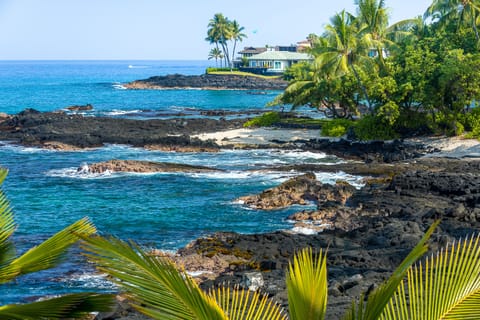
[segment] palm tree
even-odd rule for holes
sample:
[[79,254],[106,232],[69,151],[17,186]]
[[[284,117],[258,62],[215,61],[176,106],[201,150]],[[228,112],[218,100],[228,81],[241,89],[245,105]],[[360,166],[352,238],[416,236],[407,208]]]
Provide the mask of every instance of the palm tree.
[[[30,249],[20,256],[16,257],[13,243],[11,237],[16,227],[9,202],[0,188],[0,284],[10,282],[19,276],[53,267],[61,261],[66,250],[79,239],[79,236],[88,236],[96,232],[95,228],[87,218],[82,219],[59,232],[39,245]],[[78,293],[27,304],[15,304],[0,306],[0,319],[54,319],[80,317],[90,312],[97,311],[109,311],[114,298],[110,295],[105,295],[86,293]],[[0,168],[0,186],[7,176],[7,170]]]
[[362,41],[359,35],[358,22],[353,15],[344,10],[330,18],[331,23],[325,27],[325,32],[322,38],[317,42],[318,46],[311,51],[317,56],[316,61],[323,69],[327,73],[342,76],[352,71],[361,89],[369,109],[372,113],[372,108],[367,91],[361,80],[357,67],[368,65],[367,52],[369,48],[369,44]]
[[209,21],[206,40],[210,42],[215,44],[216,46],[221,45],[224,55],[225,61],[225,65],[230,65],[229,51],[227,41],[231,40],[231,23],[222,13],[218,13]]
[[[183,271],[178,271],[172,262],[166,258],[149,255],[133,242],[127,243],[116,238],[106,238],[99,236],[85,238],[85,249],[90,252],[88,257],[97,264],[99,270],[111,275],[113,281],[127,291],[132,300],[133,306],[141,312],[155,319],[224,319],[289,319],[296,320],[315,319],[324,320],[327,303],[327,277],[326,254],[321,251],[315,255],[311,249],[305,249],[296,254],[289,266],[286,279],[288,295],[289,315],[282,311],[279,306],[258,294],[236,289],[232,291],[224,287],[206,293],[200,290],[196,282]],[[428,249],[427,242],[439,222],[439,220],[429,228],[424,236],[387,281],[372,292],[365,301],[363,297],[349,309],[344,319],[478,319],[480,312],[480,235],[474,240],[460,242],[427,261],[425,271],[419,266],[412,266]],[[411,286],[407,289],[403,289],[403,280],[407,274]],[[417,317],[409,316],[418,313]]]
[[359,28],[359,35],[365,37],[365,41],[373,48],[377,51],[377,55],[380,66],[383,70],[385,68],[384,55],[384,51],[389,43],[387,37],[388,15],[388,11],[385,5],[385,0],[356,0],[355,3],[357,6],[357,20],[360,25]]
[[218,49],[220,48],[212,48],[209,53],[208,60],[215,59],[216,63],[216,67],[218,67],[218,59],[222,60],[223,58],[223,54],[221,50]]
[[456,23],[458,27],[463,24],[471,26],[474,30],[477,41],[480,41],[480,36],[477,28],[480,9],[480,0],[433,0],[432,4],[428,8],[424,15],[425,19],[431,18],[431,19],[442,27],[450,23]]
[[234,42],[233,46],[231,62],[232,62],[231,67],[232,69],[233,67],[233,63],[235,56],[237,41],[243,41],[243,39],[247,37],[247,35],[241,32],[244,30],[244,27],[241,27],[235,19],[231,24],[231,38]]

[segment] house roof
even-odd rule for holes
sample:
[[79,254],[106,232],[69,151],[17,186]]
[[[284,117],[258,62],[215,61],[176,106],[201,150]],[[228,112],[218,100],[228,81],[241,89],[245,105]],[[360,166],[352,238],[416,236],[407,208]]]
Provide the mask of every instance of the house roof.
[[295,52],[281,51],[268,51],[248,57],[248,60],[312,60],[312,59],[311,55],[304,53]]
[[256,54],[267,51],[267,48],[263,47],[245,47],[244,50],[237,52],[240,54],[246,54],[250,53],[252,54]]

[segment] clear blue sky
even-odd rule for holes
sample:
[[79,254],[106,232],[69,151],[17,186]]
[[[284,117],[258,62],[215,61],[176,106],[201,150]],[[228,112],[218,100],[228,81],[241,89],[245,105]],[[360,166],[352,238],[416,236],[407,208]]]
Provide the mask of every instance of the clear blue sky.
[[[289,45],[304,39],[310,33],[321,34],[330,17],[344,8],[353,13],[355,9],[354,0],[277,0],[273,1],[261,0],[0,0],[0,60],[25,59],[176,59],[194,59],[203,60],[207,58],[210,45],[204,40],[209,19],[216,13],[222,13],[230,19],[235,19],[243,26],[248,37],[239,46]],[[386,0],[387,5],[390,9],[390,23],[422,14],[432,0]]]

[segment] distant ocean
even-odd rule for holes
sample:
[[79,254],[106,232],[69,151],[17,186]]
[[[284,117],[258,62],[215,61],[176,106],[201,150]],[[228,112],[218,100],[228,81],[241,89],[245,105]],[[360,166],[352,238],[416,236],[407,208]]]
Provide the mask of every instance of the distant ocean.
[[[14,236],[20,252],[38,243],[61,228],[87,215],[101,232],[136,241],[147,247],[169,250],[175,250],[196,238],[218,231],[230,231],[254,233],[293,228],[285,218],[299,207],[265,212],[249,209],[234,201],[237,197],[258,192],[278,184],[295,175],[295,172],[276,172],[270,169],[271,165],[299,163],[335,163],[339,160],[326,154],[297,151],[258,150],[233,150],[210,154],[149,151],[122,145],[109,145],[96,150],[73,152],[47,151],[0,142],[0,165],[9,169],[9,174],[3,188],[12,204],[18,228]],[[116,116],[148,119],[152,117],[162,118],[178,112],[197,117],[200,110],[226,110],[231,111],[264,109],[266,104],[276,96],[279,92],[263,92],[257,95],[247,91],[169,90],[124,90],[122,83],[151,76],[177,73],[186,74],[202,74],[210,62],[200,61],[0,61],[0,112],[12,114],[30,107],[44,112],[58,110],[71,105],[93,104],[94,109],[85,116]],[[75,249],[66,262],[57,269],[23,277],[13,283],[1,286],[0,304],[25,301],[29,297],[80,291],[113,290],[112,286],[84,264]],[[217,173],[191,174],[121,174],[91,175],[79,174],[76,169],[83,164],[113,159],[134,159],[204,165],[225,170]],[[359,178],[342,173],[332,174],[317,172],[317,178],[328,183],[340,179],[357,183]]]

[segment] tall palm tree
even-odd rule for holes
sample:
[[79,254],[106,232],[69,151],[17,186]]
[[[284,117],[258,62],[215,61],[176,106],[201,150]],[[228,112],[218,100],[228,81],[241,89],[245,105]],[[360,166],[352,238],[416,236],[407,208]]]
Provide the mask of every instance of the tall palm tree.
[[[96,232],[92,223],[86,218],[80,220],[59,232],[39,245],[30,249],[20,256],[16,257],[13,243],[11,238],[16,227],[9,202],[0,188],[0,284],[10,282],[19,276],[53,267],[62,261],[65,251],[82,236],[88,236]],[[13,304],[0,306],[0,319],[54,319],[80,317],[94,311],[108,311],[113,303],[113,296],[105,295],[86,293],[77,293],[27,304]],[[7,175],[7,170],[0,168],[0,186]]]
[[359,74],[357,68],[368,64],[367,56],[369,44],[364,42],[359,35],[358,22],[353,15],[344,10],[331,17],[330,24],[325,27],[325,32],[322,40],[318,42],[318,47],[312,50],[317,57],[315,62],[323,66],[324,71],[330,74],[334,74],[340,76],[353,72],[362,91],[368,107],[371,112],[372,108],[366,87],[363,84]]
[[222,13],[218,13],[209,21],[206,40],[211,43],[215,43],[218,49],[218,45],[220,45],[223,51],[226,65],[230,65],[230,60],[228,46],[227,42],[232,38],[231,31],[231,23]]
[[220,58],[220,62],[223,58],[223,54],[221,50],[218,49],[220,48],[212,48],[209,53],[208,60],[215,59],[216,63],[216,67],[218,67],[218,61]]
[[[154,319],[230,320],[253,319],[274,320],[279,319],[306,320],[324,320],[327,304],[327,277],[326,254],[321,251],[315,255],[311,249],[305,249],[296,254],[289,266],[286,278],[288,295],[289,311],[288,315],[274,303],[256,293],[252,294],[244,290],[232,290],[222,287],[217,290],[206,293],[200,290],[196,282],[183,271],[178,271],[167,258],[149,255],[134,243],[127,243],[116,238],[94,237],[85,238],[85,249],[90,252],[89,258],[97,264],[99,270],[110,274],[115,282],[127,291],[135,308]],[[412,266],[428,249],[427,242],[439,222],[439,220],[429,228],[424,236],[386,282],[371,292],[365,303],[363,297],[349,309],[344,319],[477,319],[480,315],[480,235],[474,241],[466,241],[439,254],[437,258],[428,260],[426,271],[420,271],[420,267]],[[403,280],[407,274],[413,286],[403,290]],[[417,313],[419,317],[409,317]],[[409,298],[404,295],[407,291]]]
[[233,46],[231,62],[232,62],[231,67],[232,69],[233,67],[233,60],[234,62],[236,48],[237,42],[240,42],[247,37],[247,35],[243,33],[244,27],[240,26],[238,22],[234,19],[232,23],[231,21],[231,38],[234,42]]
[[428,8],[424,15],[425,19],[430,18],[441,26],[445,26],[449,23],[455,23],[458,25],[456,26],[465,25],[471,26],[475,33],[477,41],[480,41],[480,35],[477,27],[479,22],[480,4],[480,0],[433,0],[432,4]]
[[359,29],[359,35],[365,37],[365,41],[373,48],[377,51],[377,55],[381,68],[385,68],[384,56],[384,52],[389,42],[387,38],[388,14],[388,10],[385,6],[385,0],[356,0],[355,3],[357,6],[357,22],[360,24]]

